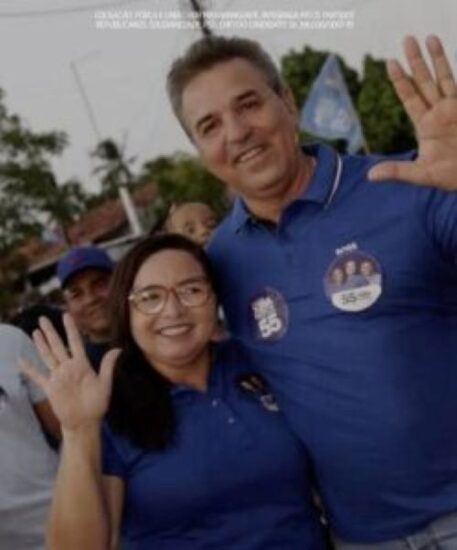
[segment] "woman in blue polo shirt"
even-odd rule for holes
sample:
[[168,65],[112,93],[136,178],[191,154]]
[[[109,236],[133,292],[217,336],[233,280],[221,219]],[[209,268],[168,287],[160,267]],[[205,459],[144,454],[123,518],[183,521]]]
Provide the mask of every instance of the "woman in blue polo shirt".
[[49,323],[43,320],[34,340],[51,373],[46,379],[29,366],[23,368],[45,390],[62,424],[63,450],[48,530],[49,549],[69,550],[114,549],[121,538],[123,548],[142,550],[232,549],[241,550],[324,550],[321,525],[311,500],[305,451],[287,428],[272,396],[262,379],[255,375],[241,349],[231,342],[211,344],[216,325],[216,302],[209,264],[203,250],[182,236],[166,235],[138,243],[117,266],[111,289],[114,340],[119,349],[106,354],[98,376],[90,367],[79,336],[70,317],[64,318],[70,346],[68,352]]

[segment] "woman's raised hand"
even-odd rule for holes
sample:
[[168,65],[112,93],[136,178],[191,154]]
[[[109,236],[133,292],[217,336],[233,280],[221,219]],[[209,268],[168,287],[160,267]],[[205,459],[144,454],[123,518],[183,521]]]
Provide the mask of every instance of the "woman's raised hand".
[[42,388],[50,402],[55,414],[59,419],[63,431],[76,431],[99,423],[107,410],[111,393],[112,381],[115,364],[121,350],[113,349],[107,352],[103,358],[98,375],[93,369],[88,360],[81,337],[70,315],[64,314],[64,321],[68,342],[68,350],[65,346],[49,320],[45,318],[40,319],[40,328],[34,332],[33,339],[40,355],[49,370],[48,375],[41,373],[28,361],[21,359],[19,364],[20,370]]

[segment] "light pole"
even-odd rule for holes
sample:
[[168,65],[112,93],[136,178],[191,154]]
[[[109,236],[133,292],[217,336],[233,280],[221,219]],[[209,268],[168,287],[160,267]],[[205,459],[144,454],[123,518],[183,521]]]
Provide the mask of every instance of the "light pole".
[[[80,58],[71,62],[70,65],[72,71],[87,114],[98,143],[102,140],[101,135],[93,109],[79,72],[77,68],[77,63],[84,61],[93,56],[98,55],[99,51],[97,50],[91,52]],[[127,188],[120,186],[118,191],[131,231],[134,236],[138,236],[143,233],[142,228],[133,202]]]
[[204,10],[199,0],[190,0],[191,9],[195,12],[197,16],[200,29],[204,37],[211,37],[213,34],[206,20]]

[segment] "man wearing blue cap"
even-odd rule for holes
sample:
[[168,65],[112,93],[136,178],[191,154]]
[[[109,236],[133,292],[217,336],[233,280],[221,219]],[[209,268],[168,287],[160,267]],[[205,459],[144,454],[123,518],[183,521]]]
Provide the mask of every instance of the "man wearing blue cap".
[[109,284],[112,272],[114,268],[114,263],[105,251],[95,246],[73,247],[59,260],[57,267],[57,276],[61,284],[63,295],[68,311],[73,317],[80,331],[85,337],[86,351],[92,365],[98,366],[104,354],[109,348],[110,329],[107,308],[107,297]]

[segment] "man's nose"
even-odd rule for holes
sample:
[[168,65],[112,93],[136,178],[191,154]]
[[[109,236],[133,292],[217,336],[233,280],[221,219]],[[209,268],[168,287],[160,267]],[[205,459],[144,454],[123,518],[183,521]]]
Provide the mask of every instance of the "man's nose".
[[84,294],[83,299],[84,304],[91,304],[95,302],[100,301],[106,300],[107,296],[106,297],[106,292],[96,291],[89,291]]
[[204,240],[208,239],[211,234],[211,230],[209,229],[205,226],[202,226],[198,229],[197,234],[197,238],[200,240]]
[[242,142],[249,136],[251,131],[251,127],[248,121],[238,114],[234,113],[227,117],[226,124],[226,135],[229,142]]

